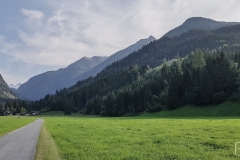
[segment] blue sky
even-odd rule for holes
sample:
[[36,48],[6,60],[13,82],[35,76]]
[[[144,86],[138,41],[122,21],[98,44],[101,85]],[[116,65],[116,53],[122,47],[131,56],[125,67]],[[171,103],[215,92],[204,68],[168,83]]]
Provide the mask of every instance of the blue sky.
[[24,83],[33,76],[51,70],[55,70],[66,66],[84,56],[108,56],[134,43],[140,39],[149,37],[152,34],[155,38],[159,38],[168,31],[182,24],[187,18],[200,16],[220,21],[231,21],[240,22],[240,0],[203,0],[199,1],[181,0],[85,0],[23,0],[19,1],[13,0],[2,1],[0,8],[0,73],[8,84]]

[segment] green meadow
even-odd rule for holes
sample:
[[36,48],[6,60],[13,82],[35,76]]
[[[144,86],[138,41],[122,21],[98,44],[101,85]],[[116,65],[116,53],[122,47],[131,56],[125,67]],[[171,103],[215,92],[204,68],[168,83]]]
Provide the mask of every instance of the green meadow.
[[59,149],[60,156],[64,159],[147,159],[232,159],[236,158],[234,154],[234,146],[235,142],[240,141],[240,120],[238,119],[167,119],[163,118],[159,119],[155,118],[148,119],[140,118],[97,118],[75,117],[52,117],[44,118],[47,131],[51,134]]
[[[55,142],[61,158],[66,160],[70,159],[103,160],[107,159],[126,160],[164,159],[168,160],[175,159],[215,159],[219,160],[234,159],[240,159],[234,155],[234,146],[235,142],[240,142],[240,120],[236,114],[228,112],[224,114],[225,116],[219,117],[222,113],[222,109],[233,106],[239,108],[237,104],[228,102],[225,105],[211,106],[216,108],[207,112],[207,108],[200,111],[196,108],[191,108],[191,106],[186,106],[174,111],[168,111],[151,114],[147,113],[136,117],[129,117],[113,118],[78,116],[52,116],[44,117],[46,130],[48,131]],[[184,114],[186,107],[192,112],[192,116],[188,114]],[[176,113],[181,117],[174,116]],[[220,111],[216,113],[215,109]],[[195,112],[199,113],[197,117]]]
[[25,117],[9,116],[0,116],[0,136],[1,136],[8,133],[13,131],[26,125],[34,121],[35,120],[37,119],[33,117]]

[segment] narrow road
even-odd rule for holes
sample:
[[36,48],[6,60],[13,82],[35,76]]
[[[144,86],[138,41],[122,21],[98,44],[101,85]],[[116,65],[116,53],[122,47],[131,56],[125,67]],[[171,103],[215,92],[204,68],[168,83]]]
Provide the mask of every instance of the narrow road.
[[0,160],[33,160],[34,158],[36,147],[37,142],[41,127],[42,123],[42,119],[38,119],[24,127],[14,131],[2,137],[0,137]]

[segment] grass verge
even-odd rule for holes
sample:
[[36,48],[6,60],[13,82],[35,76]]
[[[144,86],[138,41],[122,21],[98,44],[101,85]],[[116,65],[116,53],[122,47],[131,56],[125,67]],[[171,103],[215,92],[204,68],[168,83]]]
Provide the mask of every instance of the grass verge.
[[37,145],[36,154],[35,156],[35,160],[61,160],[61,157],[59,156],[58,149],[50,134],[50,133],[47,132],[44,124],[43,124],[41,129]]
[[9,116],[0,116],[0,136],[4,135],[11,132],[28,124],[36,120],[36,118],[32,117],[25,117]]

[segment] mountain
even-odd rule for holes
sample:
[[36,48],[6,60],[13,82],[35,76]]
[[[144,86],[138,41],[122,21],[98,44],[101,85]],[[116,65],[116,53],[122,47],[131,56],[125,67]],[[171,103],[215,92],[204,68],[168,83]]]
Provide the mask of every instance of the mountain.
[[56,71],[49,71],[35,76],[31,78],[25,83],[20,86],[15,92],[28,99],[32,100],[36,100],[41,98],[50,93],[51,94],[55,93],[57,89],[59,89],[71,86],[73,84],[69,84],[69,80],[70,81],[78,76],[94,67],[108,58],[109,57],[103,57],[95,56],[93,57],[84,57],[66,67],[67,68],[62,68]]
[[75,84],[80,80],[85,79],[91,76],[95,76],[99,72],[112,63],[125,57],[131,53],[140,49],[145,45],[156,39],[152,35],[148,38],[139,40],[139,41],[123,50],[117,52],[108,58],[109,57],[91,57],[93,58],[84,57],[70,65],[66,68],[55,71],[50,71],[33,77],[28,81],[20,86],[15,92],[19,94],[28,99],[35,100],[42,98],[47,94],[51,94],[55,93],[57,89],[62,89],[66,87],[69,87]]
[[110,66],[106,67],[103,71],[98,74],[104,76],[126,68],[132,66],[136,64],[140,66],[144,65],[148,65],[152,68],[156,67],[163,63],[164,61],[173,59],[176,55],[183,58],[190,54],[191,52],[197,50],[195,49],[213,50],[223,46],[225,44],[229,46],[229,47],[240,44],[240,24],[238,25],[234,25],[220,28],[213,30],[205,30],[193,29],[183,33],[179,36],[173,37],[163,37],[153,42],[152,42],[145,46],[140,50],[129,55],[121,60],[115,62]]
[[17,98],[12,92],[5,81],[4,80],[2,76],[1,75],[0,73],[0,98],[9,99],[16,99]]
[[170,31],[163,36],[170,37],[179,36],[179,35],[192,29],[198,29],[211,30],[223,27],[228,26],[239,24],[240,24],[240,22],[224,22],[216,21],[211,19],[199,17],[194,17],[187,19],[183,24]]
[[[238,73],[240,70],[238,64],[240,64],[240,47],[240,25],[234,25],[211,30],[207,30],[193,29],[174,37],[163,37],[146,45],[139,50],[132,53],[122,59],[115,62],[108,66],[95,76],[78,82],[77,84],[67,89],[62,90],[53,95],[49,95],[39,101],[35,102],[33,106],[37,111],[47,104],[49,110],[63,110],[67,114],[76,111],[80,111],[85,114],[100,114],[104,116],[120,116],[124,114],[130,115],[147,111],[158,111],[164,109],[174,109],[183,104],[190,104],[203,105],[221,102],[227,98],[236,98],[234,94],[239,86],[239,79],[236,83]],[[170,66],[165,65],[159,66],[167,61]]]
[[11,88],[17,89],[23,84],[19,83],[15,85],[13,84],[8,85],[10,89]]
[[134,44],[124,49],[117,52],[112,55],[107,59],[105,61],[94,67],[90,70],[80,75],[76,78],[74,80],[72,83],[73,84],[77,84],[75,83],[79,81],[87,78],[91,76],[94,76],[101,71],[106,67],[114,62],[118,61],[127,56],[135,51],[139,50],[140,49],[145,45],[146,45],[155,40],[157,40],[152,36],[147,37],[149,38],[143,39],[142,39],[138,41]]

